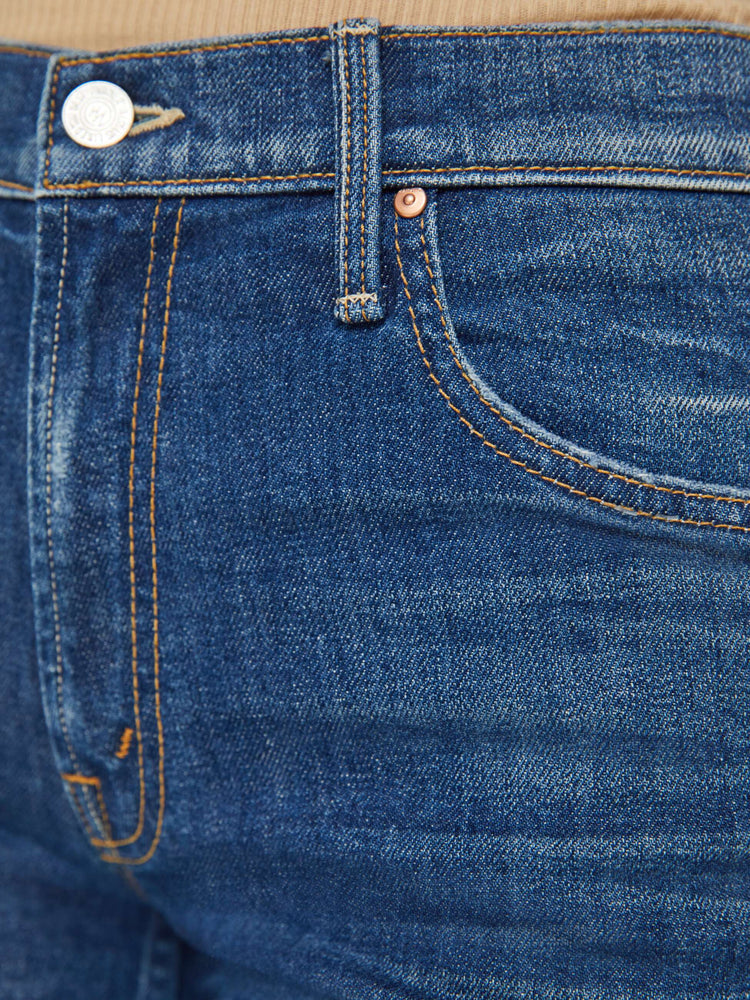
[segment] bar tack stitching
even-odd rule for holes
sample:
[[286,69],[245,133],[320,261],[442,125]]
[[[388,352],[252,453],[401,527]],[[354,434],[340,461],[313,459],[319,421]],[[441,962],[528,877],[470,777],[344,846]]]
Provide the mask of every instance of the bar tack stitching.
[[344,303],[346,299],[350,302],[359,303],[363,303],[369,301],[377,301],[377,294],[374,292],[359,292],[357,293],[351,293],[346,296],[337,297],[335,301],[338,303]]
[[126,758],[129,752],[132,740],[133,730],[131,727],[126,727],[122,732],[118,748],[115,752],[115,756],[119,759],[122,760]]
[[353,35],[357,35],[376,34],[376,30],[369,26],[364,25],[362,26],[345,26],[341,29],[333,28],[332,33],[342,37],[348,34]]
[[433,370],[425,351],[412,305],[408,281],[404,272],[398,238],[398,217],[394,210],[395,247],[399,269],[407,298],[407,305],[420,352],[431,379],[437,387],[439,393],[464,426],[485,445],[512,464],[543,480],[566,490],[572,494],[600,504],[606,508],[641,516],[668,523],[681,523],[699,527],[706,526],[729,530],[736,530],[748,533],[750,528],[741,525],[720,523],[710,520],[699,520],[662,515],[621,504],[611,502],[578,489],[560,479],[548,476],[500,448],[483,434],[470,422],[445,390]]

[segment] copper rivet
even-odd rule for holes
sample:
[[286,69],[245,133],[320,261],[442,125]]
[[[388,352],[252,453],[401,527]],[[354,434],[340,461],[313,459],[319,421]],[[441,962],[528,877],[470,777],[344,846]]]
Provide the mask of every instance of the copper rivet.
[[405,218],[411,218],[421,214],[425,207],[427,202],[425,190],[419,187],[408,188],[397,191],[394,198],[394,206],[398,215]]

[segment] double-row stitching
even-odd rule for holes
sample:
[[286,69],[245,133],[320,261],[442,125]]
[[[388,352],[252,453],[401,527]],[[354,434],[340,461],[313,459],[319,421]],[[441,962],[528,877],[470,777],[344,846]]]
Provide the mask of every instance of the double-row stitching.
[[506,173],[510,172],[529,173],[537,172],[552,173],[599,173],[603,172],[622,173],[640,173],[673,176],[697,176],[739,178],[743,179],[750,178],[750,173],[741,171],[730,171],[715,169],[655,167],[636,165],[606,164],[576,165],[559,165],[509,164],[500,166],[486,165],[474,165],[451,167],[396,168],[384,170],[384,174],[394,174],[398,176],[449,173]]
[[90,794],[91,789],[95,790],[98,806],[98,811],[90,804],[90,810],[102,839],[111,836],[111,825],[102,792],[100,779],[95,776],[77,773],[61,772],[61,776],[70,786],[76,804],[92,844],[98,844],[100,840],[90,826],[77,797],[77,792],[79,788]]
[[[122,857],[115,848],[135,842],[142,832],[145,813],[145,777],[143,763],[142,738],[138,705],[137,652],[135,626],[135,607],[132,594],[133,551],[130,547],[131,591],[131,613],[132,677],[139,760],[139,820],[135,833],[126,838],[114,839],[102,792],[101,781],[97,776],[63,772],[62,777],[72,785],[73,797],[91,842],[96,846],[110,848],[110,852],[101,854],[102,860],[120,865],[142,865],[152,857],[161,839],[165,809],[164,744],[161,708],[157,545],[155,518],[155,483],[158,434],[164,367],[170,316],[172,283],[179,241],[182,215],[186,199],[182,197],[177,214],[167,280],[151,447],[151,465],[149,481],[149,528],[151,551],[154,678],[154,697],[157,728],[159,801],[156,829],[148,850],[141,857],[131,858]],[[139,389],[143,344],[153,257],[154,238],[159,206],[157,202],[152,223],[149,264],[142,313],[141,337],[134,395],[134,418],[137,414],[137,401]],[[75,786],[79,786],[90,795],[91,788],[95,789],[99,805],[100,823],[95,807],[90,804],[91,814],[97,818],[97,826],[104,825],[102,838],[95,836],[75,794]],[[129,526],[132,498],[132,470],[129,474]],[[133,467],[132,436],[136,431],[131,422],[131,471]],[[75,761],[75,755],[70,745],[71,756]]]
[[407,299],[407,305],[420,354],[429,374],[439,393],[449,407],[458,417],[461,423],[488,448],[514,465],[546,482],[566,490],[571,494],[599,504],[606,508],[668,523],[680,523],[698,527],[711,527],[748,533],[750,528],[741,525],[658,514],[623,504],[607,501],[602,498],[578,489],[556,477],[549,476],[500,448],[473,425],[444,389],[438,377],[433,370],[425,350],[414,310],[411,301],[412,297],[402,263],[401,252],[398,236],[398,216],[394,210],[395,250],[401,278]]
[[723,496],[710,493],[690,491],[652,483],[599,467],[576,456],[557,448],[518,426],[488,400],[465,369],[453,345],[449,332],[444,310],[436,286],[424,234],[424,221],[423,216],[420,220],[420,235],[426,267],[429,277],[434,300],[438,308],[445,338],[452,356],[462,375],[480,400],[485,405],[511,429],[535,444],[548,450],[558,456],[610,478],[619,480],[631,485],[694,499],[701,499],[746,505],[750,505],[750,499]]
[[134,510],[134,481],[136,440],[144,348],[148,318],[149,297],[155,253],[155,243],[158,220],[162,199],[158,198],[153,213],[149,249],[149,258],[141,311],[141,320],[131,418],[130,448],[128,482],[128,530],[131,634],[131,663],[133,706],[136,736],[139,788],[139,808],[136,828],[130,835],[115,839],[109,837],[96,841],[97,846],[112,848],[134,843],[142,834],[145,818],[145,777],[143,739],[140,712],[140,695],[138,677],[137,613],[136,600]]
[[368,105],[367,82],[367,71],[365,55],[364,32],[360,34],[361,62],[363,78],[363,164],[361,206],[361,293],[363,297],[361,304],[363,318],[367,320],[367,302],[365,286],[365,212],[368,158]]
[[170,57],[195,53],[236,49],[242,49],[254,46],[306,43],[328,40],[326,35],[315,35],[315,36],[269,39],[258,39],[237,43],[228,43],[152,52],[136,52],[100,57],[60,60],[55,68],[51,90],[47,148],[45,159],[45,168],[43,178],[43,186],[47,189],[50,159],[53,142],[52,130],[55,113],[56,94],[60,70],[65,66],[73,66],[85,64],[97,64],[141,58]]
[[[111,824],[101,790],[101,784],[97,778],[71,774],[62,774],[64,778],[71,783],[71,789],[76,806],[86,829],[89,838],[93,843],[96,839],[78,799],[77,792],[78,786],[95,786],[102,822],[97,817],[97,826],[103,826],[102,835],[111,840],[113,835]],[[132,874],[127,868],[122,868],[122,873],[125,880],[140,898],[144,899],[143,892]],[[118,857],[118,863],[124,859]]]
[[[49,168],[53,139],[52,128],[55,115],[57,85],[60,70],[63,66],[90,65],[136,59],[165,58],[196,53],[245,48],[253,46],[308,43],[328,40],[327,34],[303,37],[267,39],[256,39],[244,42],[188,47],[180,49],[132,52],[107,56],[61,60],[56,67],[52,82],[43,186],[49,190],[74,189],[101,186],[107,182],[89,181],[56,185],[49,183]],[[381,40],[442,37],[466,37],[563,36],[654,34],[712,35],[749,41],[750,36],[747,32],[716,28],[662,27],[645,27],[628,28],[556,29],[515,29],[382,32]],[[186,178],[151,181],[135,181],[109,182],[108,186],[195,183],[249,183],[266,180],[277,181],[311,177],[328,178],[336,176],[328,172],[311,172],[287,175],[261,175],[254,177]],[[691,170],[683,171],[658,168],[650,172],[658,173],[749,178],[750,173],[729,171]],[[460,170],[519,170],[528,169],[633,170],[640,169],[614,166],[591,168],[557,168],[501,167],[445,168]],[[423,171],[384,170],[384,174],[400,174],[426,172],[440,172],[440,168],[427,168]],[[369,29],[363,29],[361,33],[369,33]]]
[[[708,27],[688,27],[684,26],[666,27],[640,26],[636,27],[565,29],[537,29],[519,28],[497,29],[465,29],[430,31],[417,30],[396,32],[383,31],[381,37],[387,40],[426,37],[455,37],[478,36],[483,37],[506,36],[550,36],[656,34],[676,34],[713,35],[749,40],[750,34],[746,31]],[[130,60],[136,58],[147,59],[161,57],[165,58],[204,52],[248,48],[246,47],[328,41],[328,35],[253,39],[241,42],[190,46],[177,49],[146,50],[93,57],[84,57],[64,60],[66,65],[97,64]],[[49,57],[53,53],[7,47],[5,51],[17,51]],[[364,26],[358,29],[349,26],[346,30],[350,33],[371,33],[372,29]]]
[[[137,668],[137,654],[135,644],[135,627],[132,623],[133,661],[133,694],[137,736],[140,797],[138,825],[134,835],[114,841],[101,787],[101,782],[98,777],[66,773],[62,775],[71,785],[74,798],[91,841],[96,846],[117,847],[134,842],[142,832],[145,809],[145,789],[143,765],[143,748],[140,722]],[[129,526],[131,570],[131,602],[135,600],[134,592],[133,567],[132,477],[134,458],[134,442],[138,400],[149,291],[154,254],[155,233],[161,198],[157,202],[152,223],[149,263],[142,312],[141,337],[139,346],[136,385],[134,396],[131,436],[131,461],[129,477]],[[85,794],[90,795],[90,787],[95,789],[99,807],[99,817],[91,805],[92,813],[99,828],[100,837],[92,831],[77,797],[77,786],[81,786]],[[134,623],[135,606],[131,605],[131,619]]]
[[157,728],[159,801],[156,828],[150,845],[146,852],[137,858],[123,858],[113,854],[101,854],[102,860],[127,865],[140,865],[146,863],[153,855],[161,839],[165,810],[165,762],[163,724],[161,711],[159,624],[158,569],[155,511],[155,486],[159,421],[161,405],[164,365],[166,353],[171,306],[172,284],[179,243],[182,216],[186,198],[182,198],[177,212],[165,296],[165,306],[160,350],[156,397],[152,433],[150,478],[149,483],[149,528],[151,547],[154,689],[154,700]]
[[[562,174],[579,173],[586,174],[609,173],[646,174],[655,176],[724,178],[745,180],[750,179],[750,172],[714,169],[655,167],[613,164],[595,165],[543,165],[512,164],[503,166],[473,165],[448,167],[387,168],[382,171],[383,176],[398,178],[425,175],[460,173],[539,173]],[[136,186],[147,188],[169,185],[193,184],[197,185],[226,183],[241,184],[264,182],[283,182],[304,179],[335,179],[335,173],[330,171],[302,172],[290,174],[265,174],[261,175],[127,180],[123,181],[87,180],[67,183],[49,184],[46,179],[47,171],[45,166],[44,187],[48,190],[74,190]],[[34,188],[21,188],[32,192]]]
[[344,238],[344,281],[345,285],[344,306],[346,320],[349,321],[349,291],[348,272],[349,240],[349,207],[351,160],[351,105],[350,78],[348,58],[348,45],[344,36],[342,46],[345,73],[346,107],[346,152],[345,185]]
[[729,29],[677,27],[657,27],[643,26],[639,27],[574,29],[505,29],[475,30],[470,29],[427,31],[383,32],[382,37],[390,40],[395,39],[444,37],[502,37],[525,36],[565,36],[647,34],[686,34],[703,35],[708,34],[750,40],[749,32]]
[[100,180],[87,180],[69,183],[53,184],[44,183],[45,188],[52,191],[61,190],[76,190],[107,187],[141,186],[146,188],[157,187],[172,184],[208,184],[231,183],[246,184],[266,181],[275,182],[280,182],[304,179],[335,179],[335,173],[327,171],[318,171],[276,175],[270,174],[247,176],[229,176],[206,178],[180,178],[145,180],[112,181]]

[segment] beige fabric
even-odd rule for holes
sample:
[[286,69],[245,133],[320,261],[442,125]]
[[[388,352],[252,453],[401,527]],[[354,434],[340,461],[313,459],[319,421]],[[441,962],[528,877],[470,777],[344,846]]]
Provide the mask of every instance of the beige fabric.
[[308,27],[323,27],[346,16],[374,16],[383,24],[490,25],[578,20],[655,19],[688,19],[720,21],[750,25],[750,0],[356,0],[169,0],[0,0],[0,39],[24,43],[106,49],[150,43]]

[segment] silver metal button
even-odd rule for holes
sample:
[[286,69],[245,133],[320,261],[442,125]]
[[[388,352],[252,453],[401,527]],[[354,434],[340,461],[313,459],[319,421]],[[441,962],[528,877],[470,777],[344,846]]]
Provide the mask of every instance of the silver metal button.
[[100,148],[114,145],[123,139],[130,129],[134,120],[134,106],[128,94],[119,86],[108,81],[96,80],[82,83],[67,95],[62,108],[62,123],[68,136],[80,145],[91,148]]

